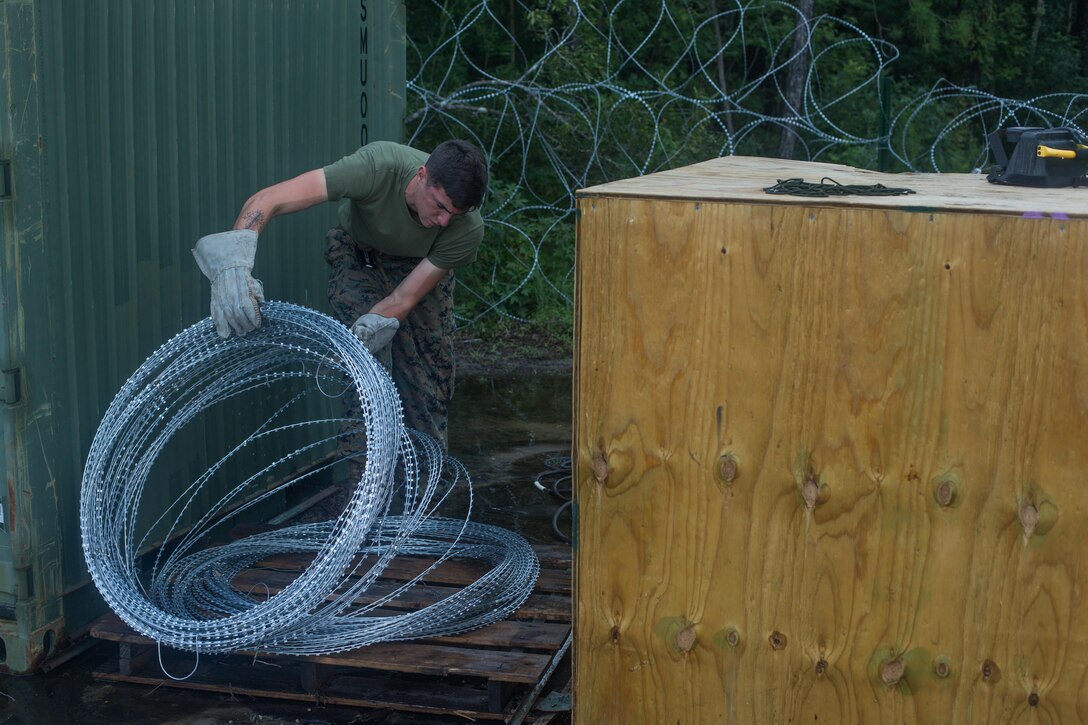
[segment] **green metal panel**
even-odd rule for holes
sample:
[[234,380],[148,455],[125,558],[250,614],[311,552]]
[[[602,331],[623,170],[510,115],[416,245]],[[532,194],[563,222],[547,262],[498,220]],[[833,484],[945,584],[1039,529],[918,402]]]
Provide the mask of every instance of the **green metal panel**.
[[[0,0],[5,112],[0,115],[0,293],[1,369],[0,410],[0,465],[7,483],[0,488],[0,662],[9,670],[25,673],[98,614],[98,596],[90,596],[79,536],[78,509],[83,462],[102,415],[118,389],[144,359],[170,337],[207,314],[209,288],[189,252],[198,236],[230,228],[243,202],[257,189],[334,161],[366,141],[402,138],[405,84],[403,2],[380,0]],[[332,204],[274,220],[261,238],[255,274],[263,280],[267,296],[326,310],[323,234],[335,217]],[[252,424],[225,413],[190,431],[160,464],[149,508],[164,508],[208,464],[209,450]]]

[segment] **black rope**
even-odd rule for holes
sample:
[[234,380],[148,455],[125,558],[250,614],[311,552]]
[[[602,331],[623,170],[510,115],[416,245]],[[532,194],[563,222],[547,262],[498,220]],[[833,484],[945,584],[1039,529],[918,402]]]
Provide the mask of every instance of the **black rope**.
[[774,186],[764,188],[765,193],[813,197],[842,196],[846,195],[885,196],[915,194],[914,189],[887,187],[882,184],[862,185],[855,184],[845,185],[825,176],[820,183],[806,182],[800,178],[781,180]]

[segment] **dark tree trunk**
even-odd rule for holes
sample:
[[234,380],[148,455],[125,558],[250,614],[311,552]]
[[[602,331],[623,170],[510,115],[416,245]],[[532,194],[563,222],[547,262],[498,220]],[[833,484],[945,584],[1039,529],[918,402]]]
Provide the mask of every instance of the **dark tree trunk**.
[[721,21],[718,15],[718,9],[716,0],[710,0],[710,9],[713,19],[713,27],[718,49],[716,65],[718,84],[722,97],[722,107],[726,128],[731,136],[734,132],[734,126],[728,98],[727,85],[725,73],[724,56],[722,52],[723,34],[721,28]]
[[1046,5],[1045,0],[1037,0],[1034,22],[1033,23],[1030,41],[1029,66],[1026,80],[1030,83],[1034,75],[1034,71],[1039,37],[1043,18],[1046,11]]
[[511,66],[515,65],[517,61],[517,44],[516,40],[517,36],[516,23],[516,7],[515,0],[509,0],[508,5],[508,12],[510,25],[509,30],[511,37],[510,60]]
[[1072,19],[1071,33],[1076,36],[1081,53],[1081,60],[1082,66],[1088,63],[1088,0],[1073,0],[1073,5],[1071,14]]
[[[791,52],[792,61],[789,65],[783,103],[783,116],[797,116],[801,115],[805,79],[809,68],[809,53],[805,50],[810,40],[809,31],[814,9],[814,0],[795,0],[795,4],[799,12]],[[796,142],[796,134],[793,126],[786,126],[782,129],[777,156],[781,158],[793,158]]]

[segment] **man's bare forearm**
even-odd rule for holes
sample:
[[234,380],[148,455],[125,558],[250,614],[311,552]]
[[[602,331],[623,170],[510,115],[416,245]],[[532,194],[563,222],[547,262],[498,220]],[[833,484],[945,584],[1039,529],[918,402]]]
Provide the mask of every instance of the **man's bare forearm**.
[[261,233],[274,216],[295,212],[328,200],[326,183],[323,169],[314,169],[291,179],[260,190],[249,198],[243,206],[234,224],[234,229],[252,230]]
[[447,275],[448,271],[437,267],[428,260],[424,258],[401,282],[388,296],[378,302],[371,308],[370,312],[388,317],[394,317],[403,322],[414,307],[427,294]]
[[238,229],[254,230],[260,233],[268,223],[269,218],[264,211],[257,209],[250,209],[247,204],[242,210],[238,217],[233,228]]
[[414,307],[414,303],[400,299],[396,292],[377,302],[368,312],[404,321]]

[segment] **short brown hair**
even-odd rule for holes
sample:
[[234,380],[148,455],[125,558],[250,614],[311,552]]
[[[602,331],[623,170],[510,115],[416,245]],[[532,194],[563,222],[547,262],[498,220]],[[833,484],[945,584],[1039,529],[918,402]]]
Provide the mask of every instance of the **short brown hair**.
[[425,163],[429,183],[439,185],[458,209],[468,211],[479,207],[486,192],[488,181],[487,162],[481,150],[467,141],[456,139],[440,143],[430,155]]

